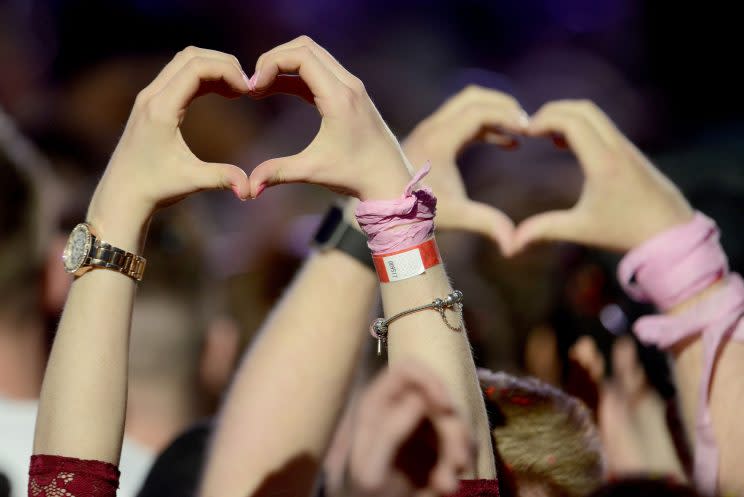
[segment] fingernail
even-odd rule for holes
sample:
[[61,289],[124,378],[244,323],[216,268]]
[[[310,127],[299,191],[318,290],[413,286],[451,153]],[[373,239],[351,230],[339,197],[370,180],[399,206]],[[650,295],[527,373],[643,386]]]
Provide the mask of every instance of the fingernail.
[[254,197],[254,199],[258,198],[259,196],[264,190],[266,186],[266,184],[265,183],[261,183],[257,188]]
[[252,87],[250,78],[242,71],[241,71],[243,79],[246,84],[246,85],[249,90],[252,90]]
[[247,199],[242,198],[239,188],[237,185],[231,185],[231,188],[234,193],[239,200],[244,201]]
[[255,91],[257,82],[260,74],[260,70],[254,73],[250,79],[248,85],[249,83],[249,88],[251,91]]

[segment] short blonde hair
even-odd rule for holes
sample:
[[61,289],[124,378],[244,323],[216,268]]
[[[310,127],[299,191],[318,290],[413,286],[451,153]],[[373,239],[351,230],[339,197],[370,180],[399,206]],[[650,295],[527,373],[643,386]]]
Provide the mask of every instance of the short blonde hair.
[[548,495],[577,497],[586,495],[602,484],[604,473],[604,463],[599,435],[589,410],[581,401],[548,384],[531,377],[520,378],[504,373],[481,371],[480,376],[493,424],[492,433],[497,450],[518,489],[520,485],[531,486],[540,485]]

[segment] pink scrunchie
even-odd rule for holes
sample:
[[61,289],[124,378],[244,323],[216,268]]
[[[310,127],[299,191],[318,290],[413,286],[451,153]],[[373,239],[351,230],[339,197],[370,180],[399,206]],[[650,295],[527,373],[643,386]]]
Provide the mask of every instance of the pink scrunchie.
[[619,279],[628,294],[637,300],[651,302],[663,309],[668,309],[685,301],[722,278],[726,278],[724,285],[709,296],[679,314],[644,316],[634,323],[634,331],[641,341],[666,349],[684,339],[702,333],[704,360],[698,404],[698,411],[695,433],[694,480],[700,491],[711,495],[716,492],[718,476],[718,449],[715,438],[708,404],[715,361],[723,344],[728,340],[744,341],[744,320],[740,319],[744,313],[744,282],[738,274],[728,275],[728,262],[718,241],[719,233],[714,221],[697,212],[694,219],[688,223],[665,231],[628,253],[618,268]]
[[414,186],[430,171],[430,164],[426,163],[414,176],[405,189],[404,194],[400,198],[392,200],[371,200],[360,202],[356,209],[356,218],[363,232],[367,235],[369,248],[375,254],[394,252],[418,245],[431,238],[434,230],[434,220],[437,200],[432,191],[426,186],[413,191]]

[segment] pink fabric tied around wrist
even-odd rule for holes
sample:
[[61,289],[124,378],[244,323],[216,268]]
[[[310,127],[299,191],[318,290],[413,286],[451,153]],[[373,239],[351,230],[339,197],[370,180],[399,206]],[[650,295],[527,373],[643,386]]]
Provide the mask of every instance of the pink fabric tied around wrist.
[[405,189],[404,194],[400,198],[391,200],[371,200],[360,202],[356,209],[356,218],[363,232],[367,235],[369,247],[373,254],[387,253],[406,249],[418,245],[432,237],[434,229],[434,218],[436,210],[436,198],[431,190],[427,186],[414,190],[415,185],[430,171],[430,164],[426,163],[414,176]]
[[663,310],[667,310],[688,299],[708,287],[728,272],[728,261],[719,244],[719,232],[714,222],[701,213],[696,213],[690,222],[670,229],[645,242],[628,253],[621,262],[618,269],[619,278],[628,294],[635,300],[652,303]]
[[709,495],[715,494],[717,488],[719,455],[708,404],[715,362],[722,346],[728,340],[744,341],[744,320],[740,319],[744,311],[744,280],[737,274],[728,275],[728,261],[718,241],[719,233],[714,221],[697,212],[692,221],[664,232],[629,252],[619,265],[618,274],[621,284],[634,299],[653,303],[663,310],[667,310],[694,296],[724,277],[722,286],[696,304],[678,314],[645,316],[635,322],[634,331],[641,341],[666,349],[686,338],[701,334],[704,352],[704,361],[699,393],[695,431],[694,479],[699,491]]

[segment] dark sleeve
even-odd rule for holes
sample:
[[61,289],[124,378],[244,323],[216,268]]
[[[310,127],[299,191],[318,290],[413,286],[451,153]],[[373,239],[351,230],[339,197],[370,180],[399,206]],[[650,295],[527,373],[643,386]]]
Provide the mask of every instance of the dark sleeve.
[[176,438],[156,459],[137,497],[191,497],[197,494],[198,487],[213,428],[211,421],[205,421],[197,424],[188,429]]
[[33,455],[31,459],[29,477],[28,493],[29,497],[115,497],[118,487],[120,474],[118,468],[112,464],[100,461],[79,459],[53,455]]
[[499,497],[499,483],[497,479],[479,479],[477,480],[461,480],[459,489],[456,493],[451,495],[450,497]]

